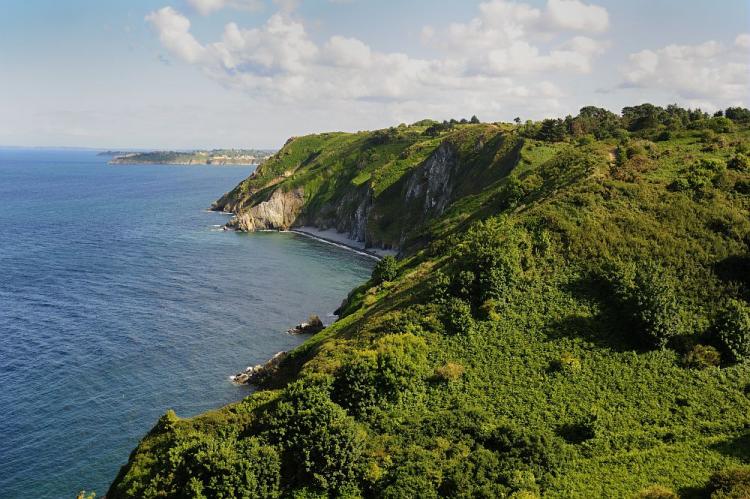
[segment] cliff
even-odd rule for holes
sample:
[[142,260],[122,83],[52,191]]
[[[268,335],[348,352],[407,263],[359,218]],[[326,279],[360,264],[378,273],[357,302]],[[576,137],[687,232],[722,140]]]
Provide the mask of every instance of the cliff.
[[416,125],[352,134],[338,133],[292,138],[251,176],[213,204],[213,209],[231,212],[236,215],[229,225],[240,230],[279,229],[308,225],[323,229],[333,228],[368,247],[407,249],[415,245],[430,222],[441,215],[458,200],[479,192],[484,187],[475,180],[479,176],[496,182],[509,173],[524,141],[510,132],[509,126],[481,125],[459,128],[438,136],[428,131],[429,125]]

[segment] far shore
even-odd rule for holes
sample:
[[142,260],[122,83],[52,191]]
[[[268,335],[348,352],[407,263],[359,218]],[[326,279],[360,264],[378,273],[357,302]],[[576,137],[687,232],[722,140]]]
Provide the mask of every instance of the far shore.
[[378,248],[366,248],[364,242],[356,241],[349,238],[346,234],[338,232],[336,229],[321,229],[311,226],[292,227],[289,231],[326,242],[331,244],[353,250],[359,253],[379,260],[388,255],[396,256],[398,252],[393,250]]

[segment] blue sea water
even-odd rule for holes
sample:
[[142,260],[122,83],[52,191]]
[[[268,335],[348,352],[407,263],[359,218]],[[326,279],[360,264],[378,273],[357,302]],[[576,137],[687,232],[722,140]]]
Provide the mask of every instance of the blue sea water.
[[228,216],[206,211],[207,205],[251,172],[247,167],[107,166],[106,158],[89,151],[0,149],[0,498],[72,498],[81,489],[94,490],[101,496],[141,437],[169,407],[183,417],[244,398],[250,389],[230,384],[227,376],[303,341],[283,331],[315,312],[324,318],[336,308],[349,290],[368,278],[374,261],[355,253],[291,233],[242,234],[217,230]]

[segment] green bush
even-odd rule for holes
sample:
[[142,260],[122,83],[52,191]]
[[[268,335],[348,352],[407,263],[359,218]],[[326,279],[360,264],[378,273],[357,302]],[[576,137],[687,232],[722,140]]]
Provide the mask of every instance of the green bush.
[[466,288],[465,283],[470,283],[472,296],[471,301],[478,307],[487,300],[504,300],[520,279],[523,272],[521,262],[531,245],[526,231],[514,225],[505,217],[497,217],[474,225],[469,229],[461,242],[452,252],[451,257],[454,267],[454,280],[459,280],[462,287]]
[[710,367],[715,367],[721,365],[721,355],[719,351],[712,346],[698,344],[686,353],[683,360],[684,365],[689,368],[702,369]]
[[214,497],[219,498],[248,497],[279,497],[280,460],[276,450],[272,447],[261,444],[253,438],[236,441],[228,440],[219,440],[214,437],[195,435],[189,439],[180,443],[170,451],[170,463],[173,470],[174,480],[180,495],[202,498]]
[[618,270],[615,285],[615,290],[620,302],[621,307],[633,327],[646,343],[653,346],[664,347],[670,339],[682,333],[683,329],[681,313],[675,294],[676,281],[673,275],[657,264],[651,262],[638,266],[634,271],[631,266]]
[[718,338],[731,360],[738,362],[750,357],[750,308],[745,302],[733,299],[729,301],[725,308],[720,315],[715,326],[715,328]]
[[739,467],[727,468],[719,471],[713,474],[709,480],[708,491],[711,495],[711,499],[744,499],[750,496],[750,466],[737,466]]
[[333,400],[356,415],[362,415],[375,408],[381,407],[384,403],[397,403],[402,395],[417,386],[425,373],[426,355],[426,345],[424,340],[410,333],[386,336],[376,341],[374,350],[358,351],[338,369],[334,378],[332,394]]
[[581,363],[580,359],[569,352],[564,352],[553,364],[556,370],[568,373],[574,373],[580,371],[581,367]]
[[442,306],[442,320],[448,332],[452,334],[466,334],[470,331],[473,324],[473,320],[471,306],[465,301],[459,298],[451,297]]
[[372,276],[372,280],[377,284],[388,281],[391,281],[396,278],[398,272],[397,261],[392,255],[387,255],[378,262],[373,270]]
[[707,159],[703,158],[689,167],[681,171],[681,176],[671,183],[669,189],[676,191],[691,191],[700,196],[706,196],[714,186],[718,183],[725,171],[726,165],[714,159]]
[[324,381],[304,379],[289,385],[276,405],[267,416],[266,424],[268,437],[284,449],[285,475],[294,477],[298,483],[311,483],[324,490],[336,491],[352,485],[360,475],[366,435],[346,411],[329,399],[329,388]]
[[750,168],[750,158],[743,154],[737,154],[729,160],[728,159],[727,166],[730,170],[731,169],[744,172]]

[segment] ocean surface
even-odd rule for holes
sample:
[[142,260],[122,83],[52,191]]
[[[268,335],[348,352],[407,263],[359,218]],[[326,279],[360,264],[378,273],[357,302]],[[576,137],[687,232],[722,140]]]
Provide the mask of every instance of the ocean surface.
[[206,211],[209,204],[251,172],[249,167],[110,166],[92,151],[0,149],[0,498],[71,498],[81,489],[94,490],[101,497],[134,446],[169,407],[182,416],[190,416],[248,396],[250,389],[229,383],[228,376],[304,341],[283,332],[315,312],[327,321],[350,289],[368,279],[374,261],[367,257],[292,233],[242,234],[218,230],[228,216]]

